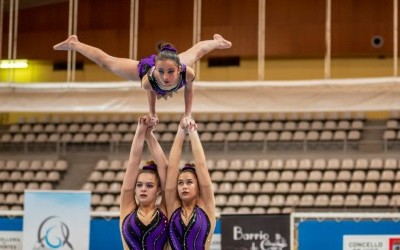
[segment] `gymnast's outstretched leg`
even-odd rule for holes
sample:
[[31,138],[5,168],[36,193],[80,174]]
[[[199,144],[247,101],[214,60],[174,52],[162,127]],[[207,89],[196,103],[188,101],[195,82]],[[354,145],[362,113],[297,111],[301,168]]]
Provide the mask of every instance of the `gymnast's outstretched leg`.
[[179,54],[179,56],[181,63],[188,65],[189,67],[193,67],[195,63],[199,60],[205,55],[216,49],[227,49],[231,47],[232,43],[229,41],[225,39],[220,35],[215,33],[212,40],[204,40],[197,43],[189,49]]
[[77,35],[72,35],[64,41],[53,46],[54,50],[76,51],[97,64],[104,69],[109,71],[124,79],[129,80],[139,80],[138,65],[138,61],[126,58],[122,58],[114,57],[106,53],[100,49],[81,42],[78,39]]

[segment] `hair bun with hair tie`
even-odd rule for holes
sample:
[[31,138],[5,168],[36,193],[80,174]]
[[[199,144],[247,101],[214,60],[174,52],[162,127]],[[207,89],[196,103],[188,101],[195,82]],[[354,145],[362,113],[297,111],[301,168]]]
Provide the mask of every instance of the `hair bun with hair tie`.
[[171,45],[169,44],[165,44],[167,45],[163,45],[160,50],[161,51],[170,51],[176,53],[177,53],[177,49]]
[[142,167],[142,170],[148,170],[157,171],[157,165],[153,162],[151,162],[147,164]]
[[184,163],[186,164],[182,167],[181,171],[189,170],[194,171],[195,171],[195,168],[193,164],[189,163]]

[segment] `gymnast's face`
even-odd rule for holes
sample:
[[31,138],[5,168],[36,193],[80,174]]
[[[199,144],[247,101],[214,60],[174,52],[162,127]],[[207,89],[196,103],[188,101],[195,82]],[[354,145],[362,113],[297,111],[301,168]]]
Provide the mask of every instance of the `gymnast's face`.
[[155,64],[155,76],[158,83],[161,87],[173,87],[177,84],[179,80],[179,76],[180,68],[176,63],[175,61],[169,59],[166,59],[162,60],[157,60]]
[[197,198],[198,192],[198,184],[197,179],[195,174],[190,171],[184,171],[179,175],[178,180],[178,192],[179,196],[182,201],[189,201],[195,198]]
[[139,202],[139,204],[148,204],[155,203],[159,192],[158,184],[156,176],[152,173],[148,173],[144,172],[145,173],[140,173],[137,179],[135,191],[135,194]]

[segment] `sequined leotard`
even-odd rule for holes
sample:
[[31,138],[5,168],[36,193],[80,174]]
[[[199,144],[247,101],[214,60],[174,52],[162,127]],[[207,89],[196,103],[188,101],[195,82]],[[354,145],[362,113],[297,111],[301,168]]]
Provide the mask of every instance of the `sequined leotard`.
[[155,66],[155,61],[156,55],[153,55],[149,56],[140,60],[138,66],[138,70],[140,79],[142,79],[150,69],[154,66]]
[[133,212],[126,216],[122,224],[122,231],[123,237],[130,250],[141,250],[145,249],[148,250],[162,250],[167,240],[168,236],[168,226],[167,217],[158,209],[156,210],[152,221],[148,225],[144,225],[138,218],[137,209],[133,211]]
[[159,98],[164,97],[178,91],[181,88],[187,84],[186,77],[186,65],[182,64],[181,65],[181,71],[179,74],[179,78],[178,83],[170,88],[167,89],[160,86],[154,77],[153,70],[150,69],[155,65],[155,55],[153,55],[142,59],[139,63],[138,68],[140,79],[141,79],[147,74],[150,83],[153,89],[156,93]]
[[183,223],[181,216],[181,207],[175,210],[170,219],[169,224],[169,238],[170,244],[172,249],[177,250],[201,250],[205,249],[206,241],[210,231],[210,221],[207,215],[204,210],[197,206],[196,206],[194,210],[193,214],[187,226]]

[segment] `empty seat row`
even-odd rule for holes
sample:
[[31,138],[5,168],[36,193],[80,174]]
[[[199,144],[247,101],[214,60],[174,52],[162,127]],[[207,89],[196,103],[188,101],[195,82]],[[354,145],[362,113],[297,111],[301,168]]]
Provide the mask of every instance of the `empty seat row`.
[[292,213],[293,209],[289,207],[287,208],[269,207],[266,208],[262,207],[248,207],[244,206],[238,207],[224,206],[226,207],[217,207],[215,211],[219,214],[287,214]]
[[91,181],[87,182],[83,185],[82,190],[92,191],[94,193],[108,193],[113,194],[120,193],[121,191],[121,187],[122,181],[106,182],[96,182],[98,183],[90,182]]
[[3,134],[0,139],[0,143],[4,144],[8,144],[12,143],[16,144],[39,143],[110,143],[110,141],[124,141],[131,142],[134,135],[130,133],[124,134],[115,134],[103,133],[99,134],[91,133],[86,134],[80,133],[73,134],[71,133],[57,134],[59,133],[47,134],[43,133],[39,134],[34,134],[31,133],[27,134]]
[[98,171],[103,171],[112,170],[117,171],[124,170],[126,169],[127,161],[128,160],[120,160],[114,159],[116,160],[109,160],[101,159],[96,163],[95,170]]
[[0,204],[0,211],[22,211],[23,209],[23,205],[12,205]]
[[[317,120],[332,120],[336,121],[343,120],[365,120],[365,114],[361,112],[310,112],[280,113],[267,113],[263,112],[259,113],[254,112],[250,113],[198,113],[194,114],[194,118],[198,121],[206,121],[221,122],[226,121],[230,122],[235,121],[245,121],[249,120],[254,121],[272,121],[276,120],[285,121],[295,121],[304,120],[308,121]],[[52,114],[41,116],[23,116],[18,119],[18,124],[45,124],[49,123],[54,124],[66,123],[67,124],[76,123],[80,124],[87,123],[93,124],[98,123],[131,123],[136,121],[141,114],[135,114],[129,113],[123,114],[119,113],[111,114],[92,114]],[[159,116],[160,121],[169,122],[179,122],[182,116],[180,113],[160,113]]]
[[117,123],[129,123],[137,121],[139,114],[135,114],[129,113],[125,114],[121,114],[101,114],[100,115],[96,114],[53,114],[45,116],[40,116],[38,117],[34,116],[24,117],[20,117],[17,123],[21,125],[26,124],[67,124],[76,123],[80,124],[87,123],[93,124],[98,123],[110,123],[108,122]]
[[125,171],[122,170],[117,172],[115,171],[110,170],[108,171],[103,172],[99,171],[92,171],[89,176],[88,179],[89,182],[97,183],[98,182],[107,182],[122,181],[124,177]]
[[331,158],[292,158],[286,159],[280,158],[270,159],[266,158],[262,159],[248,159],[244,160],[240,159],[208,159],[207,166],[210,170],[267,170],[309,170],[313,169],[318,170],[341,170],[339,169],[347,170],[358,169],[362,170],[371,169],[390,169],[395,170],[399,168],[399,162],[397,158],[390,157],[386,158],[382,157],[368,158],[360,157],[362,158],[341,158],[333,157]]
[[125,123],[117,124],[113,123],[105,124],[100,123],[94,124],[87,123],[83,124],[73,123],[71,124],[57,124],[59,125],[51,124],[35,124],[33,125],[29,124],[17,125],[19,124],[14,124],[9,127],[8,132],[13,134],[20,133],[32,133],[37,134],[44,133],[48,134],[55,133],[101,133],[106,132],[110,133],[119,132],[127,132],[136,130],[136,123],[131,124]]
[[[38,116],[20,117],[17,123],[18,125],[29,124],[33,125],[36,124],[74,124],[72,123],[81,124],[86,124],[84,123],[93,124],[99,123],[102,124],[113,123],[117,124],[122,123],[136,123],[138,118],[144,114],[136,114],[128,113],[124,114],[118,113],[113,114],[54,114],[42,116]],[[181,118],[181,114],[171,114],[163,113],[158,115],[160,120],[164,122],[178,122]]]
[[[105,144],[122,142],[123,143],[131,143],[134,136],[134,132],[120,133],[86,133],[88,134],[80,133],[70,133],[54,133],[48,134],[44,133],[36,134],[31,133],[25,134],[20,133],[14,134],[6,133],[1,135],[0,140],[0,144],[16,144],[53,143],[80,143],[101,143]],[[162,134],[155,133],[156,138],[162,142],[165,141],[169,142],[173,141],[174,133],[170,132],[166,132]]]
[[[216,195],[216,212],[222,214],[267,214],[290,213],[303,208],[312,209],[325,209],[329,211],[336,208],[355,209],[353,208],[368,209],[373,209],[395,207],[399,205],[400,200],[400,196],[376,195],[378,196],[368,195],[356,195],[352,194],[347,196],[339,195],[327,196],[329,195],[312,195],[308,194],[303,196],[295,195],[290,195],[286,196],[280,195],[269,196],[265,195],[254,196],[248,195],[241,197],[237,195],[226,196],[220,195]],[[110,195],[92,195],[92,209],[95,211],[119,211],[119,197]]]
[[278,183],[272,182],[249,182],[251,183],[239,182],[232,183],[228,182],[219,183],[213,183],[215,193],[224,194],[234,193],[241,194],[247,194],[262,193],[266,194],[279,193],[323,193],[327,194],[340,193],[375,193],[396,194],[400,194],[400,184],[397,182],[357,182],[357,181],[348,183],[346,182],[314,182],[279,182]]
[[332,195],[320,194],[315,195],[311,194],[306,194],[300,195],[294,194],[286,195],[280,194],[268,195],[264,194],[258,195],[252,195],[250,194],[241,196],[237,194],[227,195],[219,194],[221,195],[216,195],[216,206],[221,207],[227,206],[234,207],[239,207],[243,206],[252,207],[290,207],[328,207],[332,208],[337,207],[394,207],[399,205],[400,199],[399,195],[392,196],[384,194],[373,195],[371,194],[363,194],[359,195],[355,194],[349,194],[345,195],[337,194]]
[[213,132],[220,131],[224,132],[231,131],[293,131],[301,130],[299,131],[320,130],[362,130],[364,126],[364,122],[360,120],[352,120],[354,121],[345,120],[337,121],[333,120],[321,121],[322,120],[308,121],[304,120],[302,121],[248,121],[240,122],[242,121],[226,122],[198,122],[198,127],[199,131],[208,131]]
[[248,131],[236,132],[222,132],[220,131],[212,133],[210,132],[204,132],[200,133],[200,139],[204,142],[241,142],[239,141],[248,142],[277,142],[281,141],[284,142],[307,141],[313,142],[326,141],[356,141],[360,140],[362,135],[360,131],[356,130],[345,131],[341,130],[335,131],[272,131],[266,132],[262,131],[252,132]]
[[24,202],[24,194],[12,193],[6,194],[0,193],[0,205],[22,205]]
[[[396,194],[400,194],[400,186],[399,182],[394,182],[396,183],[386,181],[382,182],[374,182],[370,181],[366,182],[360,182],[356,181],[348,183],[340,181],[338,182],[315,182],[311,181],[306,183],[300,182],[262,182],[264,183],[257,182],[249,182],[251,183],[239,182],[232,183],[228,182],[218,183],[213,183],[214,192],[217,194],[224,194],[235,193],[239,194],[254,193],[262,193],[266,194],[279,193],[323,193],[327,194],[342,193],[375,193]],[[88,190],[94,193],[106,193],[115,194],[120,193],[122,181],[115,181],[113,182],[86,182],[82,188],[84,190]],[[10,188],[5,189],[9,190]]]
[[52,190],[54,185],[52,182],[46,181],[40,181],[34,182],[36,181],[32,181],[30,182],[3,182],[0,186],[0,193],[22,193],[26,190]]
[[106,194],[92,194],[91,199],[91,204],[97,206],[97,205],[108,206],[119,206],[120,204],[120,195]]
[[8,171],[0,170],[0,181],[7,181],[16,182],[21,181],[25,182],[36,181],[47,181],[56,182],[60,181],[61,177],[61,176],[60,172],[56,171],[52,171],[48,172],[44,171],[36,171],[38,172],[30,171]]
[[[312,112],[280,113],[272,114],[274,113],[221,113],[198,113],[194,114],[194,118],[198,121],[205,122],[209,121],[218,122],[251,121],[272,121],[276,120],[281,121],[305,121],[322,120],[320,121],[330,120],[335,121],[346,120],[350,121],[355,120],[365,120],[365,116],[363,112],[352,113],[348,112],[329,112],[325,113],[321,112]],[[38,116],[20,117],[17,124],[59,124],[63,123],[68,124],[75,123],[82,124],[86,123],[93,124],[99,123],[103,124],[110,123],[131,123],[136,121],[141,114],[134,114],[130,113],[124,114],[116,113],[118,114],[54,114],[43,116]],[[160,113],[159,116],[160,121],[165,122],[179,122],[182,117],[181,113]]]
[[12,171],[16,170],[21,171],[56,171],[63,172],[67,171],[68,167],[68,165],[67,161],[63,160],[8,160],[0,160],[0,171],[3,170]]
[[[265,121],[257,122],[253,121],[241,122],[243,121],[229,122],[198,122],[198,131],[203,132],[238,132],[243,131],[254,132],[258,131],[267,132],[277,132],[281,131],[292,132],[299,131],[303,132],[312,131],[330,131],[332,132],[338,130],[345,132],[352,130],[357,131],[362,130],[364,126],[363,121],[359,120],[347,121],[349,120],[336,121],[332,120],[324,121],[317,120],[312,122],[306,121],[301,121],[297,122],[293,121],[271,121],[273,122]],[[77,123],[67,124],[48,124],[11,124],[7,132],[10,134],[50,134],[54,133],[63,134],[67,133],[74,134],[78,133],[85,134],[93,133],[96,134],[106,133],[110,134],[115,133],[119,133],[134,132],[136,129],[136,123],[119,123],[121,124],[111,123],[106,124],[100,123],[95,124],[87,123],[81,124]],[[162,122],[157,125],[156,131],[159,133],[168,132],[176,132],[179,122],[174,122],[168,123]]]
[[254,171],[246,170],[233,170],[223,171],[215,170],[211,172],[211,177],[214,182],[233,182],[242,181],[246,182],[255,181],[261,182],[265,181],[278,182],[284,181],[288,182],[297,181],[301,182],[318,181],[318,182],[325,181],[332,181],[330,182],[343,181],[347,182],[354,181],[400,181],[400,171],[388,170],[382,170],[384,171],[369,169],[371,170],[310,170],[312,171],[304,170],[285,170],[281,171],[275,170],[258,170]]
[[[347,170],[387,170],[382,173],[384,175],[391,174],[394,172],[389,170],[397,170],[399,166],[398,158],[374,158],[370,159],[366,158],[346,158],[342,159],[338,158],[331,158],[327,159],[323,158],[310,159],[312,158],[288,159],[249,159],[244,160],[238,159],[234,159],[230,160],[226,159],[207,159],[207,168],[212,172],[217,170],[222,172],[235,170],[236,171],[244,170],[253,171],[257,171],[276,170],[280,172],[288,170],[303,170],[307,172],[298,172],[297,174],[306,174],[312,170],[317,170],[321,171],[328,170],[332,170],[324,174],[335,174],[332,171]],[[113,171],[117,172],[125,170],[127,162],[127,160],[113,160],[109,161],[104,159],[97,162],[95,169],[98,172]],[[288,171],[287,174],[292,174],[297,173]],[[258,171],[258,175],[262,175],[264,174]],[[142,161],[140,165],[142,165],[146,162]],[[369,174],[375,173],[374,171]],[[98,176],[100,173],[96,173]]]

